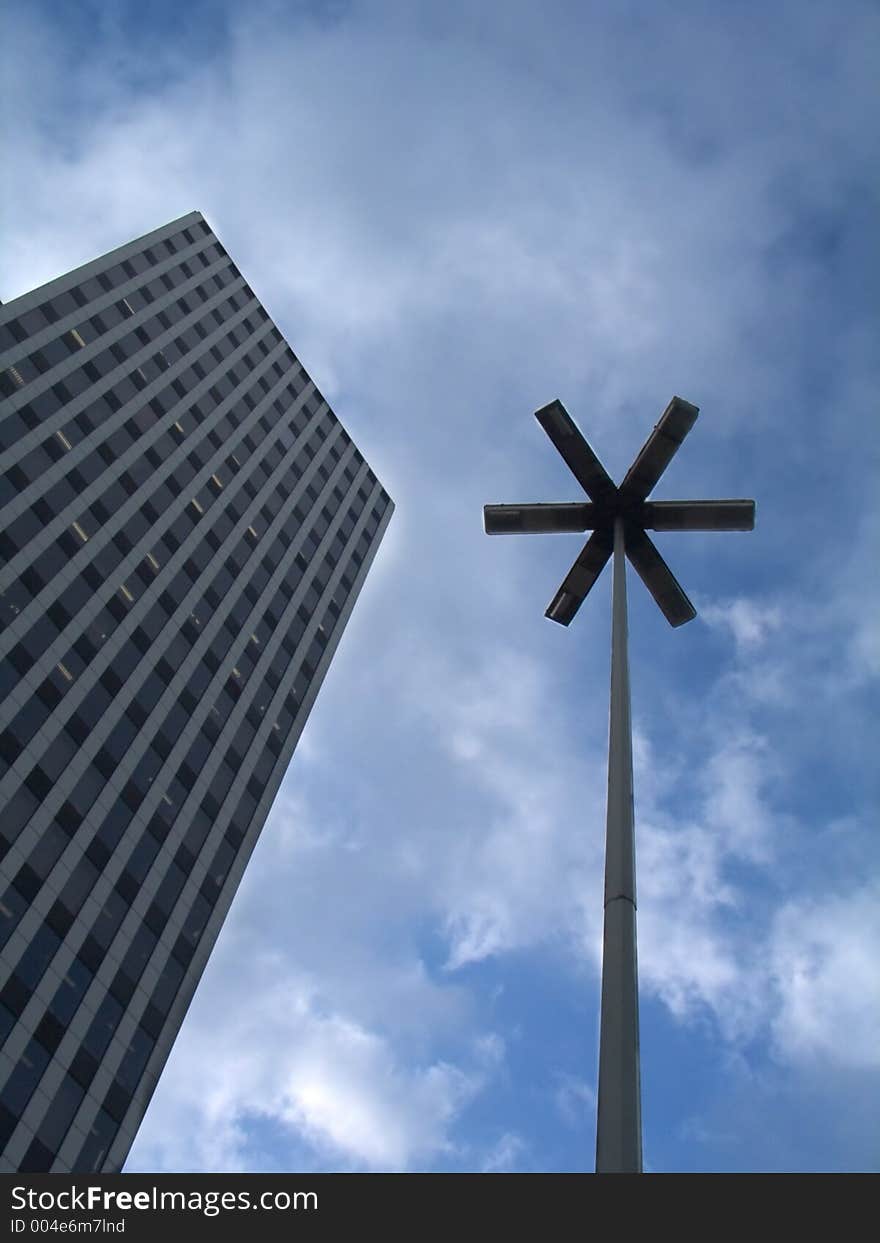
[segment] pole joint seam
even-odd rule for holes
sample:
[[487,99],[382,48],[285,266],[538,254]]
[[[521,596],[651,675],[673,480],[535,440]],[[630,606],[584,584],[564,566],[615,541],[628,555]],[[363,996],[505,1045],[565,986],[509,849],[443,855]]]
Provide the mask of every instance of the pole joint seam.
[[611,903],[621,900],[630,902],[634,909],[637,910],[637,904],[635,899],[626,894],[621,893],[605,900],[603,909],[607,909]]

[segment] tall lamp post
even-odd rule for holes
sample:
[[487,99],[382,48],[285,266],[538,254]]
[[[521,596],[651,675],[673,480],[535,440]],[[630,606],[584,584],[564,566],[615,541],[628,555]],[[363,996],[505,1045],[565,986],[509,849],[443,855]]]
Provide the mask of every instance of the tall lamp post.
[[548,619],[568,626],[609,559],[613,556],[611,682],[597,1130],[596,1172],[642,1172],[642,1158],[632,754],[625,567],[627,556],[672,627],[691,621],[697,613],[649,537],[646,530],[753,530],[756,504],[751,500],[650,501],[646,500],[697,418],[698,408],[674,396],[620,485],[616,487],[561,402],[557,400],[535,412],[538,420],[589,498],[589,502],[484,506],[486,534],[593,531],[546,611]]

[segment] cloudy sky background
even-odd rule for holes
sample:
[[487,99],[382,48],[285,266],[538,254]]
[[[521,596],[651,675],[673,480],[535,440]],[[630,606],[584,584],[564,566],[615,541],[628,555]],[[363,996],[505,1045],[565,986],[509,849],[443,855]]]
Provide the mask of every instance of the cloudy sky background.
[[486,539],[483,502],[578,499],[578,487],[531,414],[558,395],[618,480],[674,392],[702,407],[698,424],[657,488],[656,498],[755,496],[755,533],[659,535],[657,542],[700,612],[696,622],[673,632],[634,575],[629,578],[637,823],[645,1156],[650,1170],[866,1170],[880,1165],[876,1108],[880,1063],[880,855],[877,844],[878,513],[876,72],[880,23],[873,3],[754,3],[407,0],[154,4],[37,0],[7,8],[0,43],[5,166],[0,294],[4,301],[194,208],[207,218],[392,495],[397,510],[128,1162],[128,1170],[588,1170],[593,1168],[608,686],[610,573],[567,631],[542,614],[583,541],[577,536]]

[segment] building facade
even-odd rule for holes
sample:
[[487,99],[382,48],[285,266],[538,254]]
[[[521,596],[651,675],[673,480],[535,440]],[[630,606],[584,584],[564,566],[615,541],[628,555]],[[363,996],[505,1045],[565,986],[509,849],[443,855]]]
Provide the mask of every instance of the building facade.
[[390,516],[393,503],[201,215],[194,212],[0,307],[0,1041],[0,1170],[114,1172],[122,1166]]

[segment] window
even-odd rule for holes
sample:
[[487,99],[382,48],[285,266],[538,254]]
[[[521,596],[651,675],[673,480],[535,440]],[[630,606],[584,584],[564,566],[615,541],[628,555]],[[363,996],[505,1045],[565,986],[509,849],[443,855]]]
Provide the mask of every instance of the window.
[[129,908],[128,904],[115,888],[109,894],[100,912],[92,929],[92,935],[100,946],[106,950],[110,945]]
[[142,884],[146,877],[158,852],[160,843],[151,833],[144,833],[126,863],[126,869],[134,878],[138,884]]
[[167,1015],[170,1010],[184,975],[183,967],[173,958],[169,958],[163,967],[162,974],[153,994],[152,1001],[159,1012],[163,1015]]
[[66,1025],[70,1022],[93,978],[93,972],[76,956],[67,969],[60,985],[50,1005],[50,1011],[57,1020]]
[[49,1053],[37,1042],[32,1039],[26,1047],[22,1056],[9,1078],[3,1092],[5,1105],[15,1114],[21,1114],[26,1106],[49,1061]]
[[39,841],[30,854],[28,863],[34,874],[39,881],[44,880],[47,876],[67,845],[67,835],[55,824],[51,822],[43,832]]
[[53,1101],[37,1133],[38,1142],[44,1145],[50,1157],[60,1149],[63,1140],[84,1096],[84,1089],[71,1076],[67,1074],[53,1095]]
[[127,1049],[123,1057],[117,1072],[117,1079],[124,1089],[133,1092],[136,1088],[145,1067],[153,1050],[155,1041],[142,1027],[138,1026],[133,1032]]
[[88,1137],[73,1165],[74,1169],[86,1173],[99,1172],[118,1129],[118,1125],[105,1110],[99,1109]]
[[38,696],[29,700],[16,716],[9,727],[9,731],[16,741],[20,750],[24,749],[48,717],[49,713],[49,708]]
[[70,764],[76,755],[78,749],[66,732],[62,731],[57,736],[41,759],[41,766],[53,782],[57,780]]
[[131,814],[122,802],[117,801],[106,816],[96,836],[110,851],[114,850],[123,836],[131,821]]
[[123,1014],[123,1007],[109,992],[103,999],[83,1041],[83,1047],[95,1057],[100,1059],[103,1055]]
[[[10,885],[0,901],[0,945],[4,945],[14,931],[29,905],[28,899],[17,889]],[[27,1003],[27,994],[25,993],[21,1008]]]
[[46,968],[54,956],[60,944],[60,937],[47,923],[43,923],[37,930],[30,944],[24,952],[15,970],[18,977],[30,990],[34,991],[41,980]]
[[142,924],[136,932],[124,960],[124,969],[127,975],[135,982],[139,980],[157,943],[157,936],[146,924]]
[[185,882],[185,875],[176,864],[172,862],[169,867],[156,894],[155,903],[167,918],[170,915]]
[[61,894],[61,899],[66,908],[75,913],[79,912],[86,898],[90,892],[99,873],[97,868],[86,856],[82,856],[77,862]]

